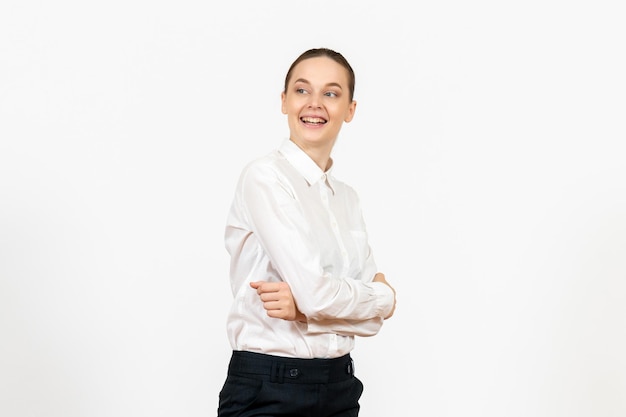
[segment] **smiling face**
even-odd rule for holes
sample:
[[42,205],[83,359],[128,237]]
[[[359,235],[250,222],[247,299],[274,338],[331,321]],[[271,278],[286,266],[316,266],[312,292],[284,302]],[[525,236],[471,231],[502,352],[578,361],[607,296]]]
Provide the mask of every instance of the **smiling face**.
[[294,67],[284,91],[281,95],[282,103],[282,112],[287,115],[290,132],[290,139],[305,151],[315,149],[329,155],[344,122],[350,122],[353,118],[356,106],[356,102],[351,99],[348,80],[348,72],[344,67],[332,59],[324,56],[305,59]]

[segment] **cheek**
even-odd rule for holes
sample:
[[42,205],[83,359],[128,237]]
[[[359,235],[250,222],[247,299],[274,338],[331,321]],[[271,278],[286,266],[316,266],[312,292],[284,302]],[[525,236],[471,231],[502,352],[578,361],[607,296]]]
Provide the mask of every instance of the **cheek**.
[[348,109],[345,113],[344,117],[344,121],[346,122],[350,122],[352,119],[354,115],[354,111],[352,109]]
[[282,110],[283,114],[296,116],[299,114],[301,106],[297,102],[286,100],[288,101],[283,102],[282,105]]

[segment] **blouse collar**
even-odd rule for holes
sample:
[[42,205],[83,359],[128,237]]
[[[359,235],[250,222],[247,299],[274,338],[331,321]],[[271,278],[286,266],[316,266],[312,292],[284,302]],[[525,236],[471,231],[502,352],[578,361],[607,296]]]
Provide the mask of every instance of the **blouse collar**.
[[305,179],[310,186],[319,181],[325,181],[334,193],[334,188],[332,185],[332,171],[334,163],[331,157],[330,162],[330,167],[324,172],[299,146],[289,139],[285,139],[280,146],[278,150],[288,161]]

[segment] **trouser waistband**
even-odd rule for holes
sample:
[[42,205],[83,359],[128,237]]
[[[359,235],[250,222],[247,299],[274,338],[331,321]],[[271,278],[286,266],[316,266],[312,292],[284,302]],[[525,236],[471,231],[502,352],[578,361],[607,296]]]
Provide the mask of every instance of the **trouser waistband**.
[[241,376],[252,375],[269,377],[270,382],[287,383],[322,383],[335,382],[352,378],[354,374],[354,365],[350,353],[338,358],[326,359],[307,359],[284,357],[253,352],[241,351],[233,351],[228,369],[228,374]]

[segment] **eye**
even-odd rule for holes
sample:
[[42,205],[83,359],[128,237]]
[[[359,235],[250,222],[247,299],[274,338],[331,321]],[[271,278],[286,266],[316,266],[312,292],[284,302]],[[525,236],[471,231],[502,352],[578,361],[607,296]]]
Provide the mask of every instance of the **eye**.
[[305,94],[308,92],[303,88],[296,88],[296,93],[301,94]]
[[331,97],[338,97],[338,94],[337,93],[332,91],[329,91],[325,93],[326,96]]

